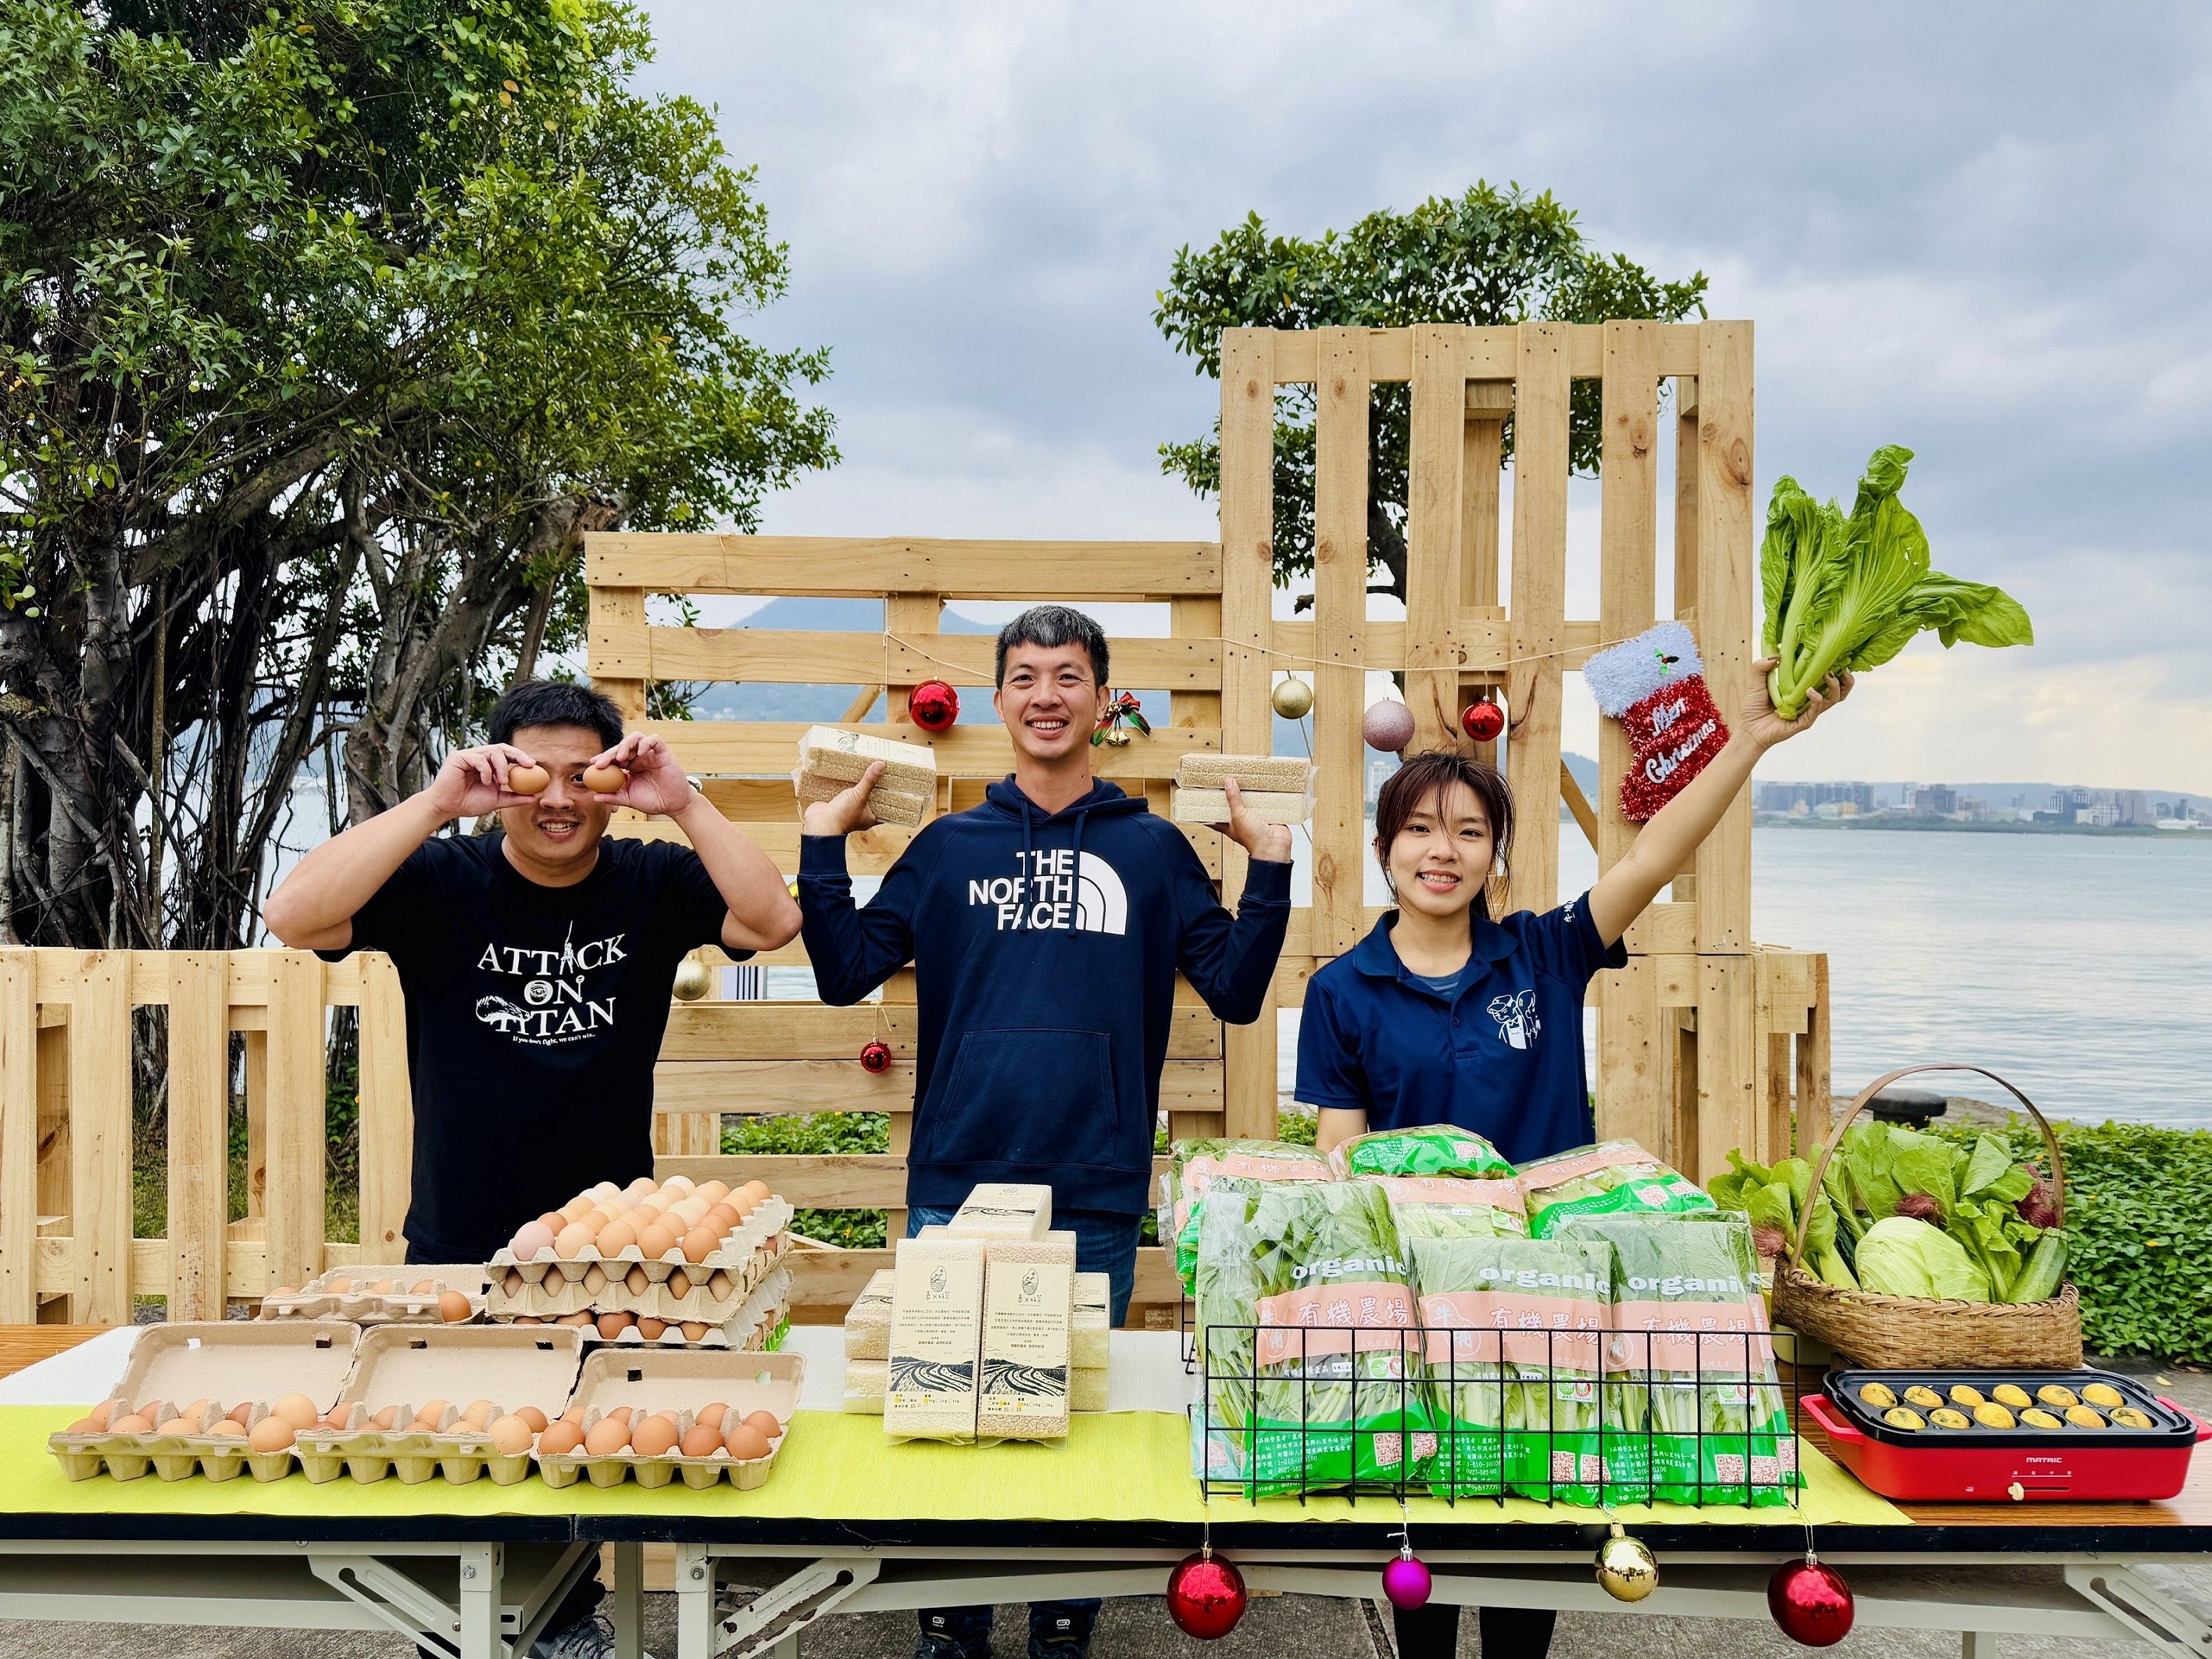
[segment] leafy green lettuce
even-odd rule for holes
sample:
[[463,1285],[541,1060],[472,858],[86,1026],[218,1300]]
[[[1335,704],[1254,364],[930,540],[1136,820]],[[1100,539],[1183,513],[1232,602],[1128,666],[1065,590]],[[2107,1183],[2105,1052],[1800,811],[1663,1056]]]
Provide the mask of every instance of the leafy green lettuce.
[[1778,659],[1768,679],[1775,711],[1788,720],[1804,713],[1808,695],[1834,672],[1875,668],[1893,659],[1919,631],[1935,629],[1947,648],[1960,639],[1988,647],[2033,644],[2032,622],[2019,603],[1995,586],[1960,580],[1931,569],[1925,532],[1899,496],[1912,453],[1901,447],[1888,445],[1871,457],[1848,519],[1836,502],[1819,503],[1788,476],[1777,480],[1760,552],[1765,653]]
[[[1813,1194],[1811,1165],[1802,1158],[1788,1158],[1770,1169],[1747,1162],[1736,1150],[1729,1153],[1731,1170],[1709,1181],[1706,1190],[1723,1211],[1743,1212],[1756,1237],[1759,1229],[1773,1229],[1785,1239],[1794,1239],[1800,1215],[1810,1200],[1813,1213],[1807,1229],[1804,1265],[1826,1282],[1844,1288],[1857,1288],[1856,1279],[1838,1246],[1838,1218],[1836,1206],[1826,1192]],[[1761,1249],[1772,1254],[1771,1246],[1762,1245]]]

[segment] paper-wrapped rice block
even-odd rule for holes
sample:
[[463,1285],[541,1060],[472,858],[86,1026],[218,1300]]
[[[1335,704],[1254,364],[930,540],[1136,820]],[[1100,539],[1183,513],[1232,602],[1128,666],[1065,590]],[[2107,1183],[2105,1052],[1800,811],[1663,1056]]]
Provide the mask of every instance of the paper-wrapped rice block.
[[1100,1413],[1108,1410],[1109,1393],[1109,1373],[1106,1368],[1101,1367],[1076,1367],[1071,1373],[1070,1399],[1072,1409],[1079,1413]]
[[1311,791],[1316,769],[1310,760],[1291,757],[1194,753],[1182,756],[1174,782],[1182,787],[1223,792],[1226,780],[1233,776],[1244,793],[1304,794]]
[[[908,827],[920,825],[933,802],[933,793],[909,792],[893,788],[881,781],[868,796],[869,809],[882,822]],[[802,771],[798,782],[797,795],[801,805],[835,798],[851,787],[852,781]]]
[[1105,1273],[1079,1273],[1073,1277],[1071,1334],[1072,1364],[1078,1370],[1103,1370],[1108,1365],[1110,1349],[1109,1282]]
[[849,1413],[884,1415],[888,1365],[881,1360],[848,1359],[847,1365],[843,1410]]
[[[1062,1438],[1068,1431],[1073,1237],[1063,1233],[1044,1240],[987,1240],[985,1300],[981,1343],[981,1378],[976,1426],[979,1437],[1030,1440]],[[1062,1251],[1065,1261],[1041,1259]]]
[[894,1272],[890,1269],[878,1270],[848,1309],[843,1323],[845,1350],[848,1358],[881,1362],[888,1358],[893,1295]]
[[975,1437],[984,1290],[984,1243],[981,1239],[942,1237],[902,1240],[896,1248],[885,1401],[885,1433],[896,1437],[966,1441]]
[[[1315,796],[1310,790],[1302,793],[1283,793],[1243,790],[1241,799],[1246,813],[1261,823],[1294,825],[1309,822],[1315,809]],[[1226,823],[1231,819],[1228,799],[1225,790],[1178,787],[1173,793],[1172,819],[1176,823],[1203,824]]]
[[883,761],[886,769],[878,786],[909,794],[934,795],[938,774],[933,750],[924,746],[819,725],[811,727],[799,741],[799,752],[803,772],[849,783],[859,779],[872,762]]
[[994,1182],[976,1184],[956,1213],[948,1231],[957,1235],[971,1237],[1041,1238],[1049,1231],[1051,1219],[1051,1192],[1048,1185]]

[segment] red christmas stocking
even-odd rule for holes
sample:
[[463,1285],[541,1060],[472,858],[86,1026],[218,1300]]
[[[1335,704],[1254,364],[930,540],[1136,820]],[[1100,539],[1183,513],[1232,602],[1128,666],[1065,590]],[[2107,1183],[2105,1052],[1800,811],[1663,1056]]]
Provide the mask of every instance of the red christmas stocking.
[[1685,624],[1670,621],[1591,658],[1583,672],[1602,712],[1620,720],[1632,744],[1632,762],[1620,785],[1623,815],[1635,823],[1647,821],[1705,768],[1728,742],[1729,731],[1711,696],[1693,639]]

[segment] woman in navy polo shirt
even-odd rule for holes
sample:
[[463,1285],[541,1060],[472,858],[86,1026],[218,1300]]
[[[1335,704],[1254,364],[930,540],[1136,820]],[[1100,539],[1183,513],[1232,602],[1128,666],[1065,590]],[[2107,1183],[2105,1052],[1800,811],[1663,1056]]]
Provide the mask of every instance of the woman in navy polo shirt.
[[[1783,722],[1770,705],[1762,662],[1741,719],[1723,750],[1644,826],[1632,848],[1588,893],[1547,913],[1492,916],[1492,884],[1502,889],[1514,830],[1511,801],[1501,774],[1454,750],[1414,755],[1384,785],[1377,804],[1376,853],[1397,905],[1354,950],[1322,967],[1308,983],[1301,1021],[1295,1098],[1317,1111],[1321,1150],[1365,1131],[1449,1122],[1480,1133],[1517,1165],[1594,1139],[1583,1045],[1583,1006],[1587,983],[1601,968],[1625,966],[1621,937],[1710,834],[1766,748],[1803,730],[1850,692],[1851,676],[1832,679],[1797,721]],[[1482,1652],[1541,1656],[1548,1649],[1554,1614],[1550,1609],[1482,1608]],[[1457,1606],[1434,1604],[1394,1613],[1402,1659],[1451,1655],[1456,1644]]]

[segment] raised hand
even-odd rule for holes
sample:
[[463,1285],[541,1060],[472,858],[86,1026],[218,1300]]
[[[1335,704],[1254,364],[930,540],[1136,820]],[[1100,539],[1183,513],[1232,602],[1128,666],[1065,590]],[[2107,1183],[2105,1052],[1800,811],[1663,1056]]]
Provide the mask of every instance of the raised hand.
[[1844,701],[1852,690],[1855,678],[1849,671],[1828,677],[1824,686],[1808,690],[1806,710],[1795,720],[1784,721],[1775,711],[1770,696],[1768,675],[1779,659],[1767,657],[1753,663],[1752,687],[1742,708],[1741,726],[1746,736],[1764,749],[1808,730],[1820,716]]
[[529,805],[535,797],[507,787],[509,770],[536,765],[530,755],[511,744],[495,744],[450,751],[423,794],[446,819],[473,817],[508,808]]
[[[805,835],[821,836],[842,836],[874,827],[879,821],[869,808],[869,795],[885,771],[884,762],[872,762],[859,780],[849,787],[829,799],[806,804],[802,813],[802,829]],[[794,788],[799,774],[794,770]]]
[[632,733],[594,759],[591,765],[617,767],[627,773],[627,781],[619,789],[603,794],[582,792],[592,804],[607,806],[627,806],[647,813],[673,816],[688,805],[695,795],[689,779],[664,740],[655,735]]
[[1241,788],[1234,776],[1225,780],[1224,789],[1230,809],[1229,823],[1211,826],[1240,844],[1255,859],[1276,862],[1289,862],[1293,855],[1293,842],[1290,826],[1262,822],[1243,806]]

